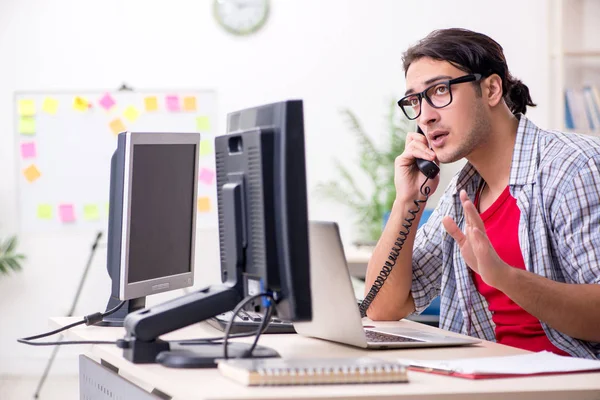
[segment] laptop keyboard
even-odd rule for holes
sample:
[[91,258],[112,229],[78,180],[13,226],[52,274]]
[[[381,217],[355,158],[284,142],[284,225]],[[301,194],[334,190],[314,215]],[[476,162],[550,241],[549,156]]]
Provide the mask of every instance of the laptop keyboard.
[[401,336],[387,334],[368,330],[365,330],[366,337],[368,342],[373,342],[377,343],[386,342],[424,342],[423,340],[419,340]]

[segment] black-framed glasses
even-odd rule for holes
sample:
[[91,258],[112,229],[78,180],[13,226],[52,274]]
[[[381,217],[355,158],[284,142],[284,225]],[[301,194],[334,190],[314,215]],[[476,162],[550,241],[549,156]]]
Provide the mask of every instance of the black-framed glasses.
[[424,98],[433,108],[442,108],[448,106],[452,101],[452,95],[451,86],[455,84],[478,81],[482,78],[481,74],[475,73],[448,80],[439,82],[427,88],[421,92],[408,95],[399,100],[397,103],[409,120],[413,120],[419,117],[421,110],[422,99]]

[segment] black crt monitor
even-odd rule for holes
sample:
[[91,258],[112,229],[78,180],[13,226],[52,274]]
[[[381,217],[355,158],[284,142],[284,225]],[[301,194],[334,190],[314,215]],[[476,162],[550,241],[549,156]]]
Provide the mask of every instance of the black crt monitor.
[[[275,299],[275,311],[279,317],[292,321],[309,321],[312,317],[310,278],[306,176],[304,143],[303,104],[299,99],[260,106],[230,113],[227,120],[227,134],[215,138],[219,232],[223,282],[152,307],[130,314],[125,321],[126,337],[118,344],[124,348],[124,357],[135,363],[155,363],[158,353],[170,351],[181,359],[182,343],[162,341],[159,336],[231,310],[246,296],[261,293],[270,293]],[[198,364],[186,363],[186,367],[208,365],[202,357],[215,359],[214,348],[204,352],[209,346],[204,344],[196,346],[183,346],[192,359],[196,352]]]
[[107,310],[112,309],[124,300],[126,305],[97,324],[103,326],[123,326],[123,320],[127,314],[145,307],[145,298],[150,295],[191,286],[194,281],[194,257],[198,159],[200,135],[196,133],[165,133],[123,132],[118,135],[117,146],[111,160],[107,268],[112,284]]

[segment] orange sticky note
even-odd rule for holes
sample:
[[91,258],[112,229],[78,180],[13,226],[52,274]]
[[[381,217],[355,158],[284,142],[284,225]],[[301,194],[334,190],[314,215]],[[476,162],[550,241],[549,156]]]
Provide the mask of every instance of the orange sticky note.
[[77,95],[74,99],[73,104],[73,108],[78,111],[87,111],[89,108],[89,103],[85,98],[78,96]]
[[52,115],[56,114],[58,107],[58,100],[49,97],[45,99],[42,106],[42,110],[47,113]]
[[149,96],[144,99],[145,106],[145,110],[148,112],[157,111],[158,109],[158,100],[156,96]]
[[49,204],[39,204],[37,210],[37,217],[40,219],[52,219],[52,206]]
[[111,131],[116,135],[127,130],[120,118],[114,118],[109,124]]
[[18,101],[18,111],[20,116],[31,116],[35,115],[35,104],[34,100],[24,99]]
[[140,114],[136,107],[134,106],[128,106],[124,111],[124,115],[129,121],[134,122],[137,120]]
[[28,182],[32,183],[33,182],[38,179],[41,175],[41,174],[37,167],[33,164],[30,165],[30,166],[23,170],[23,173]]
[[210,198],[208,197],[201,197],[197,199],[198,207],[198,211],[202,213],[205,213],[210,211],[211,207]]
[[194,111],[197,109],[196,102],[196,97],[194,96],[187,96],[183,98],[183,110],[186,111]]

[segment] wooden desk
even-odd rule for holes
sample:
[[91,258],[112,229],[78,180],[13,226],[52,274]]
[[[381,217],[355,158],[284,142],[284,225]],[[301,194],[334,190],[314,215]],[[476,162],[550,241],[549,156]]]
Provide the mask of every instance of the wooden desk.
[[[332,385],[316,386],[262,387],[249,388],[227,379],[215,369],[200,369],[186,370],[166,368],[156,364],[133,364],[122,358],[122,350],[112,345],[93,345],[86,356],[109,367],[105,370],[113,374],[118,368],[118,375],[148,392],[156,391],[168,395],[156,398],[184,400],[195,399],[278,399],[282,398],[305,399],[351,398],[356,399],[382,398],[389,399],[539,399],[600,399],[600,373],[594,373],[475,381],[409,371],[409,383],[401,384]],[[368,355],[382,358],[449,359],[465,357],[482,357],[521,354],[523,350],[488,342],[469,347],[392,350],[365,350],[293,334],[263,335],[258,343],[273,348],[284,357],[343,357]],[[66,333],[71,340],[115,340],[123,336],[124,330],[119,328],[77,326]],[[177,339],[218,336],[222,333],[205,323],[199,323],[164,336],[165,339]],[[396,325],[438,331],[437,328],[404,320],[399,322],[382,322],[374,325]],[[79,318],[52,318],[51,323],[53,327],[65,326]],[[97,398],[124,398],[113,396],[110,388],[99,388],[108,393],[107,397],[92,397]],[[235,339],[249,343],[253,338]],[[83,378],[80,368],[80,385]]]

